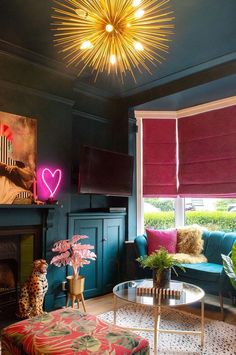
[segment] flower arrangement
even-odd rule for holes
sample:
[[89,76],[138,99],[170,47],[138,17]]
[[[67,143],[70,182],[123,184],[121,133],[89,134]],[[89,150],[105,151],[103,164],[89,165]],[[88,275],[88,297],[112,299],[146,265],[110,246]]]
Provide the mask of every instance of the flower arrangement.
[[50,263],[55,265],[59,267],[68,265],[72,266],[73,270],[73,277],[77,280],[79,273],[79,269],[85,265],[90,264],[90,260],[96,260],[96,254],[90,250],[95,248],[89,244],[84,244],[78,243],[79,240],[88,238],[88,236],[82,235],[74,235],[71,239],[61,240],[55,243],[52,249],[53,252],[57,252],[60,254],[53,257]]

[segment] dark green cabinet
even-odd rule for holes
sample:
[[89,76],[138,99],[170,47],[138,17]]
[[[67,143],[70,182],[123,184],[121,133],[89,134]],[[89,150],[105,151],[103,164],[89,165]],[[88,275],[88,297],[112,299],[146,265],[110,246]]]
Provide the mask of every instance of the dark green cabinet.
[[83,242],[94,245],[94,251],[97,256],[97,261],[91,261],[90,265],[86,265],[80,270],[80,274],[84,275],[86,279],[85,284],[85,297],[92,297],[106,293],[111,291],[114,285],[120,281],[121,277],[121,268],[124,252],[125,230],[125,213],[69,213],[69,235],[70,237],[75,234],[86,235],[90,238]]

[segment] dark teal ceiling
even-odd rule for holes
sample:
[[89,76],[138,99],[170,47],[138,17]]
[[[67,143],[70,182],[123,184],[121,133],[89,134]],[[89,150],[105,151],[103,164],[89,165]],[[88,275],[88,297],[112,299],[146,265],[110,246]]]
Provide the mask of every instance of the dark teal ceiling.
[[[104,96],[123,97],[133,106],[145,102],[152,100],[151,107],[155,109],[154,99],[160,100],[159,104],[174,102],[180,99],[180,107],[187,106],[190,99],[190,87],[195,87],[192,97],[198,92],[207,92],[209,97],[212,89],[218,95],[221,89],[220,80],[224,78],[223,82],[226,91],[231,92],[236,83],[234,74],[236,73],[236,0],[171,0],[171,5],[175,13],[175,34],[170,46],[170,52],[166,56],[166,60],[160,66],[152,68],[152,75],[145,73],[136,73],[136,84],[128,74],[123,85],[116,77],[103,75],[95,84],[89,71],[86,72],[76,81],[89,84]],[[0,50],[6,47],[6,41],[55,61],[63,62],[53,45],[52,32],[50,26],[50,15],[53,2],[49,0],[0,0]],[[168,97],[168,101],[162,100],[163,95]],[[10,45],[7,50],[12,50]],[[73,69],[70,74],[74,75]]]

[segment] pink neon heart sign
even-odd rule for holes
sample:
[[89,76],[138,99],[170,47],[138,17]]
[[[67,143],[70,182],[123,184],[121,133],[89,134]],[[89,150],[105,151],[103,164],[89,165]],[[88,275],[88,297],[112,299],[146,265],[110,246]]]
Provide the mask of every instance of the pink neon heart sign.
[[46,187],[50,193],[50,195],[49,197],[53,198],[60,184],[61,180],[61,170],[59,169],[54,170],[53,172],[49,169],[48,168],[44,168],[42,172],[42,179]]

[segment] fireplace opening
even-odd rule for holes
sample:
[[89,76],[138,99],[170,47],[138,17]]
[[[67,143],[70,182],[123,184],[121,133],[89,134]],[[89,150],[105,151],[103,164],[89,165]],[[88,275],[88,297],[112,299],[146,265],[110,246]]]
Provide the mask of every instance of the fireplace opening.
[[42,252],[42,230],[41,226],[36,226],[30,227],[9,227],[0,229],[0,321],[6,321],[14,318],[17,310],[17,303],[19,296],[21,287],[30,275],[32,268],[33,260],[43,257]]
[[18,288],[17,282],[18,276],[18,272],[17,261],[12,259],[3,259],[5,260],[0,260],[0,309],[7,307],[10,305],[15,304],[17,300]]

